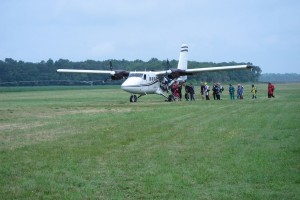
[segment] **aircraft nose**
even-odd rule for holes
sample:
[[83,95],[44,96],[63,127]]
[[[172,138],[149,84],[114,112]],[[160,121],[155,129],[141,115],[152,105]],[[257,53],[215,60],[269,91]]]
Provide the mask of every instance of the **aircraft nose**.
[[126,82],[125,84],[126,80],[125,82],[121,84],[121,89],[123,89],[124,90],[127,86]]
[[140,84],[140,79],[138,79],[134,77],[130,78],[129,78],[125,80],[125,82],[120,86],[126,87],[131,86],[135,86],[139,84]]
[[122,83],[121,88],[122,89],[126,91],[128,90],[128,86],[129,88],[130,86],[132,83],[133,82],[128,80],[130,79],[127,79]]
[[140,84],[140,79],[139,79],[135,77],[133,77],[126,79],[126,81],[121,85],[121,89],[122,89],[128,92],[135,92],[136,88],[138,88],[138,87]]
[[128,86],[128,81],[126,79],[121,85],[122,90],[123,88]]

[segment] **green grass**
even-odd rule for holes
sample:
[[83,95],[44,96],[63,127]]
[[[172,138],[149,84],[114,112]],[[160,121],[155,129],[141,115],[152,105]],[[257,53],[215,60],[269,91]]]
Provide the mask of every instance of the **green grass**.
[[116,87],[76,87],[0,88],[0,199],[300,199],[300,147],[299,143],[300,95],[300,84],[288,84],[276,85],[275,99],[267,99],[267,85],[260,84],[258,88],[258,99],[251,100],[250,85],[245,85],[245,99],[241,101],[230,101],[226,90],[221,101],[202,101],[197,91],[196,102],[165,102],[161,96],[151,95],[143,97],[137,103],[129,104],[129,95]]

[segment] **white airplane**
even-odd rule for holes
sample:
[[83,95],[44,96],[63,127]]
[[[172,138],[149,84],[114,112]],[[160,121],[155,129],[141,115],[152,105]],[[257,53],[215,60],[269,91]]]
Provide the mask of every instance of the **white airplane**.
[[[155,94],[162,95],[170,101],[175,98],[172,98],[172,94],[169,88],[176,81],[183,82],[187,79],[187,75],[192,75],[197,73],[228,70],[245,69],[252,69],[252,67],[248,65],[225,66],[215,67],[201,68],[187,69],[188,59],[188,47],[186,44],[182,44],[180,52],[179,60],[177,68],[159,71],[134,71],[130,72],[123,70],[104,70],[90,70],[68,69],[57,69],[57,72],[70,73],[83,73],[102,74],[106,74],[110,75],[112,80],[119,80],[125,78],[127,78],[121,86],[124,91],[131,93],[130,102],[136,102],[139,97],[149,94]],[[140,95],[137,97],[136,95]]]

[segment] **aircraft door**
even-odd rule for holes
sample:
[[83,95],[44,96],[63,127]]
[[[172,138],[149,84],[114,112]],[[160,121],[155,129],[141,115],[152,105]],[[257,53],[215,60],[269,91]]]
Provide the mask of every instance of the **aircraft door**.
[[142,91],[145,93],[149,92],[148,91],[148,84],[149,80],[148,82],[149,76],[147,74],[143,74],[142,81]]

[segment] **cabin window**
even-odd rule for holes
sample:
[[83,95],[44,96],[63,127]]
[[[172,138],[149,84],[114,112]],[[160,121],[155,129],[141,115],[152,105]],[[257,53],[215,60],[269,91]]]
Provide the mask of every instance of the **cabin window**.
[[130,77],[138,77],[142,78],[144,76],[142,75],[144,74],[140,73],[131,72],[129,76]]
[[146,80],[146,74],[144,74],[144,80]]

